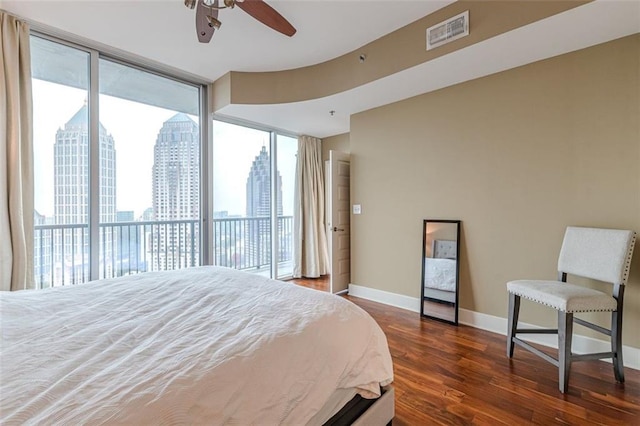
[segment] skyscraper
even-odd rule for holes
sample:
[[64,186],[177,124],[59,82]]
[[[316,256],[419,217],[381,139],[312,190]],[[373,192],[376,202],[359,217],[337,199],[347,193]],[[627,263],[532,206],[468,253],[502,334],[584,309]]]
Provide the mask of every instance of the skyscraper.
[[[260,152],[253,162],[248,175],[246,186],[246,214],[249,219],[246,235],[247,254],[252,258],[251,264],[259,266],[271,264],[271,228],[269,219],[271,206],[270,198],[271,190],[270,169],[271,171],[270,157],[264,145]],[[282,216],[282,179],[278,171],[276,184],[277,216]]]
[[[247,179],[246,188],[246,213],[247,217],[258,217],[270,215],[270,169],[271,169],[269,153],[266,151],[266,147],[263,145],[260,152],[253,162]],[[282,179],[278,171],[277,176],[277,216],[282,215]]]
[[[171,221],[190,220],[197,221],[200,212],[199,203],[200,190],[199,185],[200,150],[198,125],[184,113],[178,113],[164,123],[158,134],[154,149],[154,163],[152,172],[153,200],[153,212],[155,221]],[[155,253],[152,257],[152,269],[175,269],[192,265],[199,260],[199,231],[197,222],[185,222],[159,226],[154,234],[152,247]]]
[[[34,247],[34,275],[38,283],[42,283],[45,287],[52,286],[52,281],[51,275],[52,271],[52,242],[53,240],[51,232],[45,232],[41,229],[34,228],[34,233],[36,243]],[[50,220],[52,219],[41,214],[36,210],[34,210],[34,224],[35,226],[51,224]]]
[[[88,109],[86,103],[63,127],[56,132],[56,140],[54,144],[54,224],[65,225],[80,225],[63,234],[57,234],[54,243],[57,246],[55,252],[60,254],[60,258],[55,260],[57,273],[64,284],[86,281],[89,275],[89,258],[88,217],[89,201],[88,197],[89,181],[89,144]],[[99,124],[99,154],[100,158],[99,177],[99,215],[101,223],[114,221],[116,217],[116,154],[113,137],[109,134],[102,124]],[[106,269],[112,264],[110,256],[116,256],[112,249],[112,231],[108,229],[101,233],[100,276],[112,276]]]

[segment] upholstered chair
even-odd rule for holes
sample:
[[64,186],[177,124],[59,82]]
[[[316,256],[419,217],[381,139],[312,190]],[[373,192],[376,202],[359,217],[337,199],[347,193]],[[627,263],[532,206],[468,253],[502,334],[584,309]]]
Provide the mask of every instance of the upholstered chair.
[[[507,356],[512,359],[515,344],[530,351],[557,366],[559,370],[559,389],[563,394],[567,391],[570,368],[573,361],[612,358],[615,379],[619,382],[624,382],[622,348],[622,326],[624,289],[628,277],[635,240],[635,232],[627,230],[567,227],[558,261],[558,281],[532,280],[520,280],[508,282],[507,287],[509,298]],[[558,329],[518,329],[518,319],[521,297],[550,307],[558,311]],[[573,327],[574,322],[609,336],[611,340],[611,352],[584,354],[573,354],[571,350]],[[543,352],[517,337],[518,334],[557,334],[558,338],[558,358],[556,359]],[[613,284],[611,294],[606,293],[580,285],[567,282],[567,274],[606,282]],[[611,312],[611,329],[605,328],[574,316],[574,314],[595,311]]]

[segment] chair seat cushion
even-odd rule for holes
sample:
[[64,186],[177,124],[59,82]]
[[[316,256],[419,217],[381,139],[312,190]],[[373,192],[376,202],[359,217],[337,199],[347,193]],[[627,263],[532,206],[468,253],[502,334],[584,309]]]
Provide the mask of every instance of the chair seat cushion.
[[577,312],[608,311],[617,311],[617,302],[612,296],[596,290],[577,285],[555,281],[533,280],[517,280],[506,283],[508,292],[516,295],[551,307],[558,310],[570,313]]

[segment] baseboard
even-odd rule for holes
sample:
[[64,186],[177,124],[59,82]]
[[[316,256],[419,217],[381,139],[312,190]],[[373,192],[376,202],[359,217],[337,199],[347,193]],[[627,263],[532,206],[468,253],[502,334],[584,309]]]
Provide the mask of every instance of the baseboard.
[[398,294],[353,284],[349,284],[348,293],[350,295],[396,307],[414,312],[420,312],[420,299]]
[[[420,313],[420,299],[362,286],[349,284],[349,294],[353,296],[392,306],[414,312]],[[507,324],[507,319],[463,309],[459,309],[459,319],[460,323],[506,336]],[[596,352],[605,352],[610,351],[610,343],[608,342],[577,334],[574,334],[572,348],[573,352],[578,354]],[[640,371],[640,349],[623,345],[623,358],[625,366]],[[557,348],[557,338],[553,335],[527,335],[524,340],[550,347]],[[519,328],[543,328],[538,326],[519,322]]]

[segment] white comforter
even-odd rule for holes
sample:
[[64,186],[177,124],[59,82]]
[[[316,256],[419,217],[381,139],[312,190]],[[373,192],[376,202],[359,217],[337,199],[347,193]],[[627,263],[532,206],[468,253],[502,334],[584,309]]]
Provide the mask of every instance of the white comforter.
[[306,424],[336,389],[356,387],[364,397],[378,396],[380,386],[392,382],[392,364],[384,333],[368,314],[350,302],[340,297],[220,267],[201,267],[186,270],[143,274],[68,287],[1,294],[0,424],[92,424],[112,423],[141,424]]
[[456,260],[440,258],[425,258],[425,265],[424,282],[425,288],[430,288],[448,291],[456,291]]

